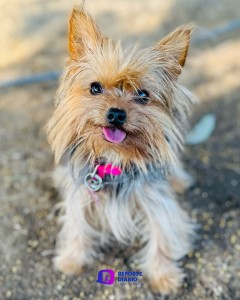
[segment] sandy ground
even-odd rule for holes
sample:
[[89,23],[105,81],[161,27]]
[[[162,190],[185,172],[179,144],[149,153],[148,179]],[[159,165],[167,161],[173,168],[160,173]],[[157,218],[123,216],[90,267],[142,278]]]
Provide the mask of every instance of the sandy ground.
[[[57,212],[52,209],[60,200],[52,186],[51,175],[53,160],[45,135],[45,124],[53,110],[53,99],[58,83],[53,81],[44,83],[4,89],[0,91],[0,203],[0,299],[137,299],[161,299],[160,295],[152,294],[145,279],[143,287],[102,286],[95,282],[98,270],[108,267],[117,270],[126,270],[130,268],[122,255],[124,251],[115,249],[99,256],[98,261],[81,276],[67,277],[54,271],[52,267],[53,250],[58,229],[57,222]],[[200,299],[240,299],[240,153],[239,149],[240,131],[240,62],[239,58],[240,48],[239,30],[216,39],[192,45],[188,61],[181,81],[197,95],[201,102],[193,108],[192,125],[204,114],[212,111],[217,117],[217,126],[211,138],[201,145],[186,148],[184,159],[187,168],[196,178],[195,184],[180,200],[185,208],[200,225],[194,250],[182,262],[187,275],[186,279],[177,296],[171,296],[167,299],[189,300]],[[1,0],[0,81],[20,76],[53,70],[62,70],[67,53],[67,17],[75,1]],[[138,40],[144,45],[153,44],[163,35],[182,23],[195,22],[199,27],[195,35],[202,33],[240,17],[240,4],[238,0],[224,1],[210,0],[202,1],[170,0],[166,1],[122,0],[111,1],[107,0],[92,1],[88,0],[87,6],[105,33],[115,38],[122,38],[126,46]]]

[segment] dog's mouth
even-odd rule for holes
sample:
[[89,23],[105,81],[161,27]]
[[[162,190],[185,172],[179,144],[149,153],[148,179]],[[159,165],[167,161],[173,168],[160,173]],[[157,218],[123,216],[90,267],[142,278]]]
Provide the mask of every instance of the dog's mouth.
[[102,126],[102,131],[104,136],[106,140],[112,143],[118,144],[119,143],[120,143],[126,138],[127,134],[125,130],[119,128],[109,127],[104,126],[103,128]]

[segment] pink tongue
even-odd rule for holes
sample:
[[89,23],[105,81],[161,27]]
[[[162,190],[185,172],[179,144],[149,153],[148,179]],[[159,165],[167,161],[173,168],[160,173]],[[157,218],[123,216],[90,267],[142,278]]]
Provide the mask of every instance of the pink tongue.
[[102,131],[106,139],[110,142],[114,143],[118,143],[122,142],[125,138],[126,136],[126,132],[123,130],[122,130],[115,128],[104,127],[103,126]]

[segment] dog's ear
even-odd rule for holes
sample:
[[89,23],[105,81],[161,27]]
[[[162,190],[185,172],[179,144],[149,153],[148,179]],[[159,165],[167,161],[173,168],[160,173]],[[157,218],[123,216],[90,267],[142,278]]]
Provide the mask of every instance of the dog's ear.
[[73,10],[70,18],[69,27],[69,40],[68,45],[69,51],[71,58],[76,59],[80,58],[89,51],[93,51],[99,46],[103,43],[105,38],[100,31],[90,15],[82,7],[76,6]]
[[172,57],[179,63],[180,67],[183,67],[185,63],[190,41],[191,34],[194,28],[193,24],[189,24],[184,26],[179,27],[174,31],[165,37],[157,43],[155,47],[159,50],[164,51],[167,55]]

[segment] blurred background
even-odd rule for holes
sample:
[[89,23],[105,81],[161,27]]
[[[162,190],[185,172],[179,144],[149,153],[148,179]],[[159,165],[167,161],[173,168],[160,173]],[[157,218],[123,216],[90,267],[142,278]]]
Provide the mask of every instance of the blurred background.
[[[105,268],[126,271],[130,268],[115,248],[116,255],[99,255],[99,260],[81,276],[67,277],[52,270],[52,263],[55,239],[58,229],[56,220],[57,212],[52,209],[60,199],[52,186],[51,173],[53,166],[53,158],[45,136],[45,125],[53,110],[53,98],[58,85],[58,77],[62,70],[67,56],[67,36],[68,20],[72,7],[78,2],[70,0],[0,0],[0,18],[1,22],[0,47],[0,208],[0,299],[145,299],[161,299],[161,296],[151,293],[146,280],[141,288],[131,286],[103,286],[96,283],[98,270]],[[200,225],[198,238],[195,243],[195,248],[183,262],[187,277],[179,295],[168,299],[188,300],[199,299],[240,299],[240,129],[240,0],[221,1],[217,0],[131,0],[87,0],[86,7],[105,34],[115,39],[122,39],[126,46],[138,42],[143,46],[153,45],[165,35],[180,25],[191,22],[197,25],[192,41],[188,59],[180,80],[188,88],[199,98],[199,103],[194,106],[191,121],[191,128],[195,128],[196,124],[201,124],[201,132],[208,131],[210,124],[200,120],[207,114],[213,121],[212,128],[204,138],[199,138],[196,145],[190,141],[184,154],[184,160],[187,170],[195,176],[195,184],[181,199],[182,205]]]

